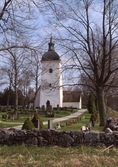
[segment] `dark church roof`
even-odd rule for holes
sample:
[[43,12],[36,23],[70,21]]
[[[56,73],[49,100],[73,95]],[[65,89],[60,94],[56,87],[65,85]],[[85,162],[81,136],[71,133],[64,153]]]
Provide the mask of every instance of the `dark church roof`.
[[60,59],[59,55],[55,52],[54,47],[54,43],[52,41],[52,36],[50,39],[50,42],[48,43],[49,47],[48,52],[44,53],[44,55],[42,57],[42,61],[46,61],[55,60],[60,60]]
[[60,60],[60,57],[59,56],[55,51],[51,50],[47,52],[42,56],[42,61],[46,61],[55,60]]
[[63,91],[63,102],[80,102],[80,92],[78,91]]

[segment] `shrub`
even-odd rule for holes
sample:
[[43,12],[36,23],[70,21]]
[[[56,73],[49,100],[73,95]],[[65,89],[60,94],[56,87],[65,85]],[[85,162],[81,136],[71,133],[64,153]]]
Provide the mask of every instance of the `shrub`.
[[24,123],[22,127],[22,129],[29,130],[34,129],[32,128],[36,128],[35,127],[31,120],[29,119],[31,118],[27,118]]
[[7,111],[12,111],[12,109],[11,108],[7,108]]
[[31,113],[35,113],[37,111],[33,109],[30,109],[29,112]]
[[7,112],[7,110],[8,109],[4,108],[3,107],[2,112]]
[[91,118],[89,119],[96,121],[98,120],[98,114],[97,113],[93,113],[92,115],[91,113]]
[[33,118],[32,121],[35,127],[37,128],[37,121],[38,119],[40,123],[40,127],[42,130],[43,126],[43,123],[38,113],[35,113]]
[[24,113],[23,109],[20,109],[19,112],[20,114],[24,114]]

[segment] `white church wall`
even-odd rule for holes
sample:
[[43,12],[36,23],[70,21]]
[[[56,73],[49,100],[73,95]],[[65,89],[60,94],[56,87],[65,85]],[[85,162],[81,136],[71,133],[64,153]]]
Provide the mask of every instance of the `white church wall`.
[[79,107],[80,110],[82,107],[82,96],[80,94],[80,98]]
[[60,101],[60,105],[58,106],[63,107],[63,93],[62,80],[62,62],[60,60],[59,67],[59,75],[58,73],[59,77],[59,87]]
[[[61,66],[61,61],[43,61],[42,64],[42,71],[41,82],[40,101],[40,106],[45,105],[46,108],[46,103],[49,99],[50,103],[51,106],[52,104],[52,107],[57,107],[58,104],[61,108],[62,106],[62,93],[63,95],[62,90],[63,92],[61,85],[62,85]],[[52,69],[52,73],[49,73],[49,69]]]
[[81,109],[81,103],[79,102],[63,102],[63,107],[72,107],[76,108]]

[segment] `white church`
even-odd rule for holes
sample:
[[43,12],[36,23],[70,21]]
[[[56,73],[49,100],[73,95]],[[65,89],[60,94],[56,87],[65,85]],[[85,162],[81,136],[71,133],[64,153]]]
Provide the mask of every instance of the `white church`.
[[53,107],[51,108],[58,107],[71,107],[69,106],[76,108],[81,109],[82,105],[81,95],[79,91],[67,91],[63,88],[62,83],[62,63],[59,55],[55,52],[54,45],[54,44],[51,36],[50,41],[48,44],[48,50],[47,52],[43,54],[41,62],[42,66],[41,80],[41,84],[37,94],[35,103],[36,107],[40,107],[45,106],[46,109],[50,104]]

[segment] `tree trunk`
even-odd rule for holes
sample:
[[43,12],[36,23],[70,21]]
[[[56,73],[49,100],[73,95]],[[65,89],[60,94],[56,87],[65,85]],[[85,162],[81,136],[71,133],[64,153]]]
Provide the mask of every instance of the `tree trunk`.
[[99,114],[100,118],[100,126],[105,126],[106,124],[106,105],[105,101],[104,88],[98,88],[97,91],[98,105]]
[[35,98],[34,96],[33,108],[35,111],[36,107],[36,100],[37,94],[40,88],[41,87],[37,88],[36,86]]
[[34,97],[33,107],[34,111],[36,109],[35,100],[36,102],[36,97]]
[[35,111],[36,107],[36,100],[37,92],[35,92],[35,95],[33,104],[33,108]]
[[10,95],[11,88],[9,87],[7,100],[7,108],[9,108]]
[[15,106],[14,111],[17,116],[18,110],[18,91],[16,86],[15,88]]

